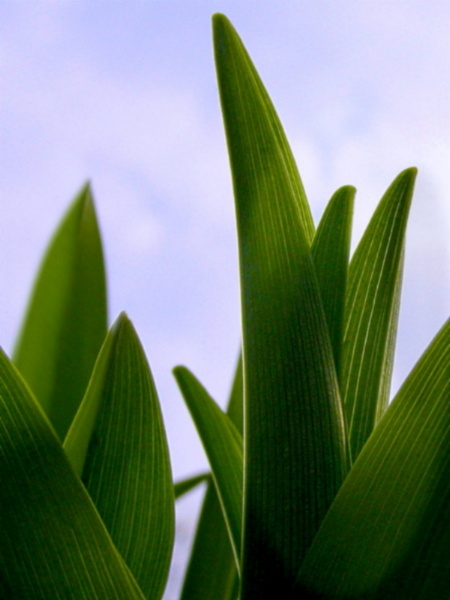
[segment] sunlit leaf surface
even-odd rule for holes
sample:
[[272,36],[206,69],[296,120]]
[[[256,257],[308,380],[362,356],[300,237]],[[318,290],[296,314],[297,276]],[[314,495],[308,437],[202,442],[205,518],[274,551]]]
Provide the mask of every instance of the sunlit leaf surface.
[[316,232],[311,249],[320,290],[322,302],[329,331],[335,361],[336,371],[339,377],[340,371],[342,346],[343,338],[343,325],[350,243],[355,187],[345,186],[336,191],[332,197],[323,215]]
[[267,598],[274,581],[283,587],[277,591],[282,597],[293,585],[299,564],[339,487],[347,470],[347,451],[342,412],[332,350],[309,246],[314,233],[305,196],[281,126],[257,73],[237,34],[224,16],[216,15],[214,19],[215,57],[234,186],[239,242],[243,331],[244,399],[245,409],[244,526],[241,600]]
[[416,173],[416,169],[408,169],[401,173],[387,190],[372,218],[366,231],[355,252],[349,268],[348,287],[345,314],[345,326],[342,365],[341,389],[353,460],[357,456],[388,404],[396,336],[405,240],[405,233]]
[[14,353],[14,361],[51,421],[61,440],[65,435],[85,392],[95,360],[106,335],[107,321],[105,273],[100,236],[90,188],[87,184],[80,191],[56,232],[48,248],[36,280],[22,328]]
[[126,315],[122,314],[117,320],[107,337],[97,362],[85,397],[63,446],[79,472],[116,546],[127,563],[147,598],[156,600],[162,597],[168,573],[172,552],[174,532],[174,494],[167,443],[155,385],[143,350],[134,328]]
[[113,544],[86,491],[74,473],[56,437],[42,412],[18,373],[5,355],[0,353],[0,597],[6,600],[144,600],[143,596]]
[[450,545],[450,339],[450,321],[446,322],[405,382],[359,456],[329,512],[302,566],[296,598],[331,600],[426,600],[447,598],[450,590],[450,565],[448,560]]

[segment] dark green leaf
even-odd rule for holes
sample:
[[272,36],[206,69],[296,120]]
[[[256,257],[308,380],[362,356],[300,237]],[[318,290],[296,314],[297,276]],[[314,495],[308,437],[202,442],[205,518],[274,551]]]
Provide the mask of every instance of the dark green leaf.
[[214,485],[210,485],[206,492],[192,550],[189,559],[188,569],[183,585],[182,594],[179,600],[236,600],[238,591],[239,581],[235,558],[233,554],[228,532],[226,528],[221,506]]
[[337,374],[340,375],[341,356],[343,336],[343,323],[350,245],[354,195],[356,190],[350,186],[345,186],[336,191],[332,197],[323,215],[316,232],[311,249],[313,259],[317,276],[331,341]]
[[178,367],[174,369],[174,374],[197,429],[209,461],[213,477],[226,521],[232,543],[237,564],[239,564],[242,528],[242,488],[243,480],[242,437],[227,415],[222,411],[195,377],[185,367]]
[[241,600],[267,598],[272,581],[285,582],[278,593],[282,598],[294,583],[298,567],[346,473],[348,464],[345,432],[332,351],[309,247],[313,232],[306,201],[293,160],[272,105],[240,39],[225,17],[218,15],[214,18],[216,64],[234,185],[239,241],[243,330],[243,354],[245,393],[245,475],[243,553]]
[[112,542],[87,493],[72,469],[49,424],[16,370],[4,354],[0,354],[0,597],[9,600],[143,600],[144,597]]
[[185,494],[192,490],[202,483],[209,482],[210,478],[210,473],[204,473],[199,475],[182,480],[174,484],[174,495],[176,499],[180,498]]
[[384,195],[361,240],[351,261],[349,271],[345,317],[345,324],[342,366],[341,389],[353,460],[357,456],[388,404],[394,353],[403,265],[404,243],[405,232],[417,169],[408,169],[398,176]]
[[66,451],[78,470],[116,546],[125,560],[147,598],[156,600],[162,597],[171,560],[174,532],[174,495],[167,443],[155,385],[142,346],[131,323],[123,313],[118,319],[108,335],[98,359],[86,394],[64,444]]
[[81,190],[55,234],[44,258],[37,278],[14,354],[14,361],[47,414],[60,438],[64,438],[85,391],[96,358],[106,334],[107,323],[105,271],[100,236],[90,189],[87,184]]
[[450,321],[447,321],[407,379],[362,451],[331,508],[301,568],[296,598],[330,600],[427,600],[448,598],[450,589],[450,567],[448,559],[450,548],[450,379],[449,375]]
[[[231,544],[224,517],[214,484],[209,482],[200,514],[195,537],[184,582],[180,600],[236,600],[238,595],[239,579]],[[242,360],[240,356],[237,366],[231,392],[227,413],[241,434],[243,425],[243,395]]]

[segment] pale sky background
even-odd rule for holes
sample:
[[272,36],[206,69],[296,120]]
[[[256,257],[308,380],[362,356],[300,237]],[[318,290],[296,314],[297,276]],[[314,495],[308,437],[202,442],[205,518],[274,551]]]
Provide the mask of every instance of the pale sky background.
[[[195,473],[207,466],[201,447],[171,374],[172,367],[183,363],[193,370],[220,404],[224,404],[231,380],[240,338],[238,277],[233,200],[213,63],[210,15],[225,12],[240,33],[272,97],[294,151],[316,221],[333,191],[344,183],[357,186],[354,242],[359,238],[380,197],[396,175],[407,166],[418,166],[419,173],[408,232],[404,283],[394,383],[396,389],[448,315],[450,303],[450,3],[446,1],[320,0],[302,1],[76,1],[0,0],[0,133],[1,279],[0,344],[10,352],[37,266],[49,236],[84,180],[91,179],[105,247],[112,321],[122,309],[127,311],[143,342],[158,387],[170,443],[175,479]],[[179,540],[167,600],[175,598],[199,493],[179,504]]]

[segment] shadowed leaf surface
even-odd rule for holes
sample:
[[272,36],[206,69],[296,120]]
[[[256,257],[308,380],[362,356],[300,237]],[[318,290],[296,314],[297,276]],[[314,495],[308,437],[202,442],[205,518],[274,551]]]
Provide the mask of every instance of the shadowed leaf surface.
[[[200,514],[195,537],[184,581],[180,600],[235,600],[238,595],[239,581],[235,558],[233,552],[223,513],[214,484],[211,481],[208,485]],[[243,395],[242,360],[240,356],[237,366],[229,401],[227,413],[241,434],[243,429]]]
[[174,493],[175,499],[181,498],[184,495],[195,488],[202,483],[208,483],[210,479],[210,473],[202,473],[202,474],[188,478],[184,479],[174,483]]
[[183,396],[194,422],[208,458],[217,492],[225,518],[237,564],[240,556],[242,528],[242,490],[243,480],[242,437],[230,419],[217,405],[193,374],[184,367],[175,367],[174,374]]

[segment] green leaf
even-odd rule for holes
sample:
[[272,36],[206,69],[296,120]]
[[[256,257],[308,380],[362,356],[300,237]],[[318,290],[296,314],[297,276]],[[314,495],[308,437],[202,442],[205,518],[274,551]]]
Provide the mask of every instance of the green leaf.
[[181,497],[185,494],[192,490],[199,485],[204,482],[209,482],[210,478],[210,473],[204,473],[199,475],[184,479],[174,484],[174,495],[176,500]]
[[450,321],[446,322],[407,379],[362,451],[331,508],[301,568],[296,597],[326,600],[423,600],[447,598],[450,590],[450,567],[448,559],[450,547],[450,412],[449,408],[450,388],[449,367]]
[[144,597],[112,542],[87,493],[72,469],[47,420],[17,371],[4,354],[0,352],[0,485],[0,597],[10,600],[114,600],[143,600]]
[[184,367],[176,367],[173,372],[195,424],[209,461],[213,477],[226,521],[232,543],[237,566],[239,564],[242,528],[242,488],[243,480],[242,437],[227,415],[217,405],[197,379]]
[[[218,496],[213,482],[209,482],[201,511],[184,581],[180,600],[235,600],[238,596],[239,578],[230,538]],[[235,374],[227,411],[228,415],[241,434],[243,426],[243,378],[242,359],[240,355]]]
[[[268,165],[267,179],[278,173],[273,184],[283,179],[283,187],[287,187],[289,195],[295,198],[296,221],[301,221],[306,240],[311,244],[314,236],[314,225],[310,209],[299,173],[281,123],[265,88],[247,52],[231,24],[224,15],[218,14],[213,17],[215,53],[222,107],[235,188],[239,187],[239,194],[247,190],[251,195],[259,180],[254,171],[254,156],[256,152],[258,161]],[[248,178],[251,172],[254,176]]]
[[294,584],[299,562],[310,544],[347,471],[347,444],[331,345],[309,247],[312,236],[312,229],[296,170],[276,115],[253,65],[237,34],[225,17],[218,15],[214,19],[216,64],[234,185],[239,242],[243,331],[243,356],[245,391],[245,460],[243,557],[241,599],[265,598],[273,581],[279,582],[278,595],[283,598]]
[[388,188],[372,218],[352,258],[349,270],[347,298],[345,312],[345,325],[342,367],[341,389],[353,460],[355,459],[388,405],[396,335],[403,263],[405,233],[416,173],[416,169],[408,169],[401,173]]
[[336,191],[329,202],[316,231],[311,250],[330,336],[335,361],[336,371],[339,378],[343,337],[343,329],[344,311],[349,257],[354,196],[356,189],[350,186],[344,186]]
[[96,358],[106,334],[107,323],[105,271],[100,236],[90,188],[87,184],[80,191],[55,234],[47,251],[38,274],[14,354],[14,361],[50,419],[61,440],[64,438],[85,391]]
[[112,538],[147,598],[154,600],[161,598],[165,587],[172,553],[174,532],[174,495],[167,442],[156,390],[145,355],[137,335],[129,319],[122,313],[112,328],[102,348],[84,399],[69,431],[64,446],[68,455],[74,463]]
[[228,532],[225,525],[221,506],[214,485],[210,485],[206,492],[192,550],[190,555],[188,568],[184,582],[180,600],[234,600],[238,597],[239,579],[235,558],[233,554]]

